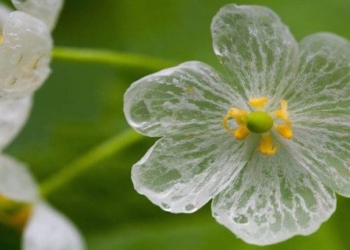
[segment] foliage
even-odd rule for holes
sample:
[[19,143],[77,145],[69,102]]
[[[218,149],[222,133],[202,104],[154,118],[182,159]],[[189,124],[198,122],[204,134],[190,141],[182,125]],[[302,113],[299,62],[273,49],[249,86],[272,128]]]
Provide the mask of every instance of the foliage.
[[[68,216],[81,230],[85,237],[89,249],[96,250],[118,249],[123,250],[151,249],[155,250],[190,249],[262,249],[244,243],[215,222],[207,206],[194,215],[180,215],[168,214],[152,204],[133,189],[130,177],[131,166],[141,157],[155,140],[149,139],[143,140],[106,159],[51,194],[48,198],[52,205]],[[28,124],[6,152],[27,163],[39,181],[44,181],[71,162],[99,144],[127,128],[122,111],[122,98],[124,92],[130,83],[149,73],[149,70],[118,68],[95,64],[69,63],[54,60],[52,66],[52,75],[35,96],[35,104]],[[54,35],[55,45],[76,47],[99,48],[149,55],[181,62],[192,59],[204,61],[221,69],[212,51],[209,27],[212,18],[219,8],[230,1],[226,0],[190,0],[184,1],[162,0],[105,0],[101,1],[87,0],[67,0]],[[346,0],[327,1],[323,0],[305,0],[265,1],[255,0],[248,3],[266,5],[276,11],[299,39],[306,35],[319,31],[330,31],[350,39],[350,34],[347,25],[350,21],[350,2]],[[337,210],[330,220],[324,224],[318,232],[308,237],[296,237],[278,245],[270,246],[265,249],[307,249],[314,248],[334,250],[350,248],[350,241],[347,234],[350,230],[349,200],[339,198]],[[7,229],[0,226],[0,249],[18,249],[18,235]],[[249,1],[239,0],[237,4],[245,4]]]

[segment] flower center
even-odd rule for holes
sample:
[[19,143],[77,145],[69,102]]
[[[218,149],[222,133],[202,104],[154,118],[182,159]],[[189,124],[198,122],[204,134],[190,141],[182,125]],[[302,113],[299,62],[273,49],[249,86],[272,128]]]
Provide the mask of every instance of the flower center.
[[254,133],[263,133],[267,132],[272,128],[273,124],[273,120],[266,112],[260,111],[254,111],[247,115],[247,121],[246,125],[249,131],[250,131]]
[[[250,106],[255,110],[249,113],[243,110],[238,109],[234,107],[228,110],[227,114],[223,117],[223,125],[224,129],[233,135],[238,140],[242,140],[248,136],[250,132],[254,133],[261,134],[261,141],[258,150],[265,155],[273,155],[277,152],[278,146],[273,143],[273,139],[269,131],[274,128],[284,139],[291,139],[293,135],[291,128],[291,123],[288,116],[289,116],[287,109],[287,100],[281,100],[281,108],[272,113],[268,113],[263,109],[268,101],[268,97],[262,97],[260,98],[251,98],[249,101]],[[228,124],[229,120],[233,120],[232,119],[236,121],[236,128],[232,129]]]

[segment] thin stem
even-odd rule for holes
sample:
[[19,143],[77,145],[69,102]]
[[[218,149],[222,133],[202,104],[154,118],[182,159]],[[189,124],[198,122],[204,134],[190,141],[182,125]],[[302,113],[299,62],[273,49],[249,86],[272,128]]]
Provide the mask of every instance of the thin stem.
[[140,140],[142,136],[129,129],[120,134],[117,135],[99,145],[81,157],[77,159],[69,164],[59,172],[54,175],[50,178],[41,183],[40,187],[42,196],[49,196],[51,193],[70,181],[81,173],[94,166],[99,162],[104,159],[110,156]]
[[60,60],[69,62],[88,63],[95,63],[109,65],[114,67],[118,67],[139,68],[154,71],[169,67],[176,65],[176,63],[171,61],[166,60],[144,55],[132,54],[121,52],[111,51],[107,50],[89,49],[74,48],[60,47],[55,47],[53,51],[53,58],[56,60]]

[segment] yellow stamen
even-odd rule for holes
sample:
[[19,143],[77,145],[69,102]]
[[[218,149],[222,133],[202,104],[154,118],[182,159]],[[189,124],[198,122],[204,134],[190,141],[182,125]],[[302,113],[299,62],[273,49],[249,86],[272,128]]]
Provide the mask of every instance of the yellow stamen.
[[276,129],[279,134],[283,137],[287,139],[291,139],[293,135],[293,131],[291,129],[291,124],[288,122],[287,124],[279,125],[278,125]]
[[[274,143],[270,131],[273,127],[284,139],[291,139],[293,136],[293,132],[291,128],[292,123],[289,119],[289,114],[287,110],[288,104],[286,100],[281,100],[279,109],[271,113],[266,112],[264,108],[268,101],[268,97],[262,97],[260,98],[251,98],[249,102],[254,111],[248,112],[235,108],[230,108],[222,120],[224,129],[233,135],[238,140],[242,140],[248,136],[250,132],[257,134],[261,134],[261,141],[258,150],[263,154],[269,156],[276,154],[279,146]],[[230,119],[235,120],[236,124],[235,128],[229,128],[228,122]]]
[[250,97],[249,102],[252,107],[259,108],[264,108],[267,102],[268,102],[268,98],[266,97],[262,97],[260,98],[251,98]]
[[3,37],[4,36],[0,35],[0,44],[4,43],[3,42]]
[[265,155],[273,155],[277,152],[278,146],[274,145],[273,144],[273,139],[271,135],[269,134],[265,134],[267,135],[262,135],[261,142],[258,149],[259,149],[260,152]]
[[235,130],[233,132],[234,137],[238,140],[242,140],[246,138],[250,132],[247,128],[246,126],[241,126],[239,127]]
[[278,118],[285,120],[288,120],[289,114],[287,110],[287,101],[285,100],[281,100],[281,108],[280,110],[276,110],[275,113],[276,114]]
[[229,116],[230,114],[230,118],[232,118],[236,119],[237,124],[242,125],[244,125],[246,121],[247,112],[246,111],[235,108],[231,108],[228,113]]
[[[247,112],[236,108],[231,108],[228,112],[223,119],[223,126],[225,130],[234,135],[234,137],[238,140],[243,140],[249,133],[249,131],[246,126],[247,114]],[[239,127],[237,129],[233,129],[228,126],[228,121],[231,119],[235,119],[236,123]]]
[[0,223],[2,223],[12,227],[20,231],[22,231],[24,228],[30,216],[32,211],[32,207],[30,204],[23,202],[15,201],[1,195],[0,196]]

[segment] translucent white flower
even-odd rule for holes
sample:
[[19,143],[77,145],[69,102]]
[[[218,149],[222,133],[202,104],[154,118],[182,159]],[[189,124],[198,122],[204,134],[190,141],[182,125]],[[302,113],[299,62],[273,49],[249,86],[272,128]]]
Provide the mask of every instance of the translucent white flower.
[[34,16],[41,20],[51,29],[55,26],[58,16],[63,6],[63,0],[12,0],[12,2],[17,9],[21,11],[25,12]]
[[18,97],[31,93],[43,84],[50,72],[49,64],[51,59],[52,41],[50,30],[53,27],[62,4],[62,0],[13,0],[13,4],[21,11],[11,11],[6,7],[0,4],[0,31],[2,32],[0,48],[0,56],[1,60],[0,65],[0,98],[13,97]]
[[84,243],[79,233],[72,223],[68,219],[44,202],[40,197],[38,193],[38,189],[36,184],[24,165],[4,155],[0,155],[0,222],[5,223],[22,231],[22,250],[79,250],[84,249]]
[[[0,5],[0,37],[0,58],[1,56],[0,68],[0,150],[4,148],[14,137],[19,131],[27,119],[30,110],[32,93],[45,81],[50,72],[49,66],[52,47],[52,39],[50,33],[49,27],[53,27],[62,4],[62,0],[37,0],[17,1],[13,0],[13,4],[22,11],[12,11],[3,5]],[[39,20],[40,17],[43,21]]]
[[222,8],[213,19],[211,26],[214,50],[230,77],[225,77],[209,66],[200,62],[187,62],[175,67],[147,76],[132,84],[124,95],[124,110],[128,123],[138,132],[148,136],[162,137],[132,169],[132,179],[136,190],[167,211],[189,213],[196,211],[212,198],[213,217],[245,241],[253,244],[264,245],[279,242],[298,234],[307,235],[318,229],[321,223],[328,219],[335,210],[336,200],[334,191],[344,196],[350,197],[350,42],[330,33],[321,33],[308,36],[298,43],[276,14],[267,8],[256,6],[238,6],[231,4]]

